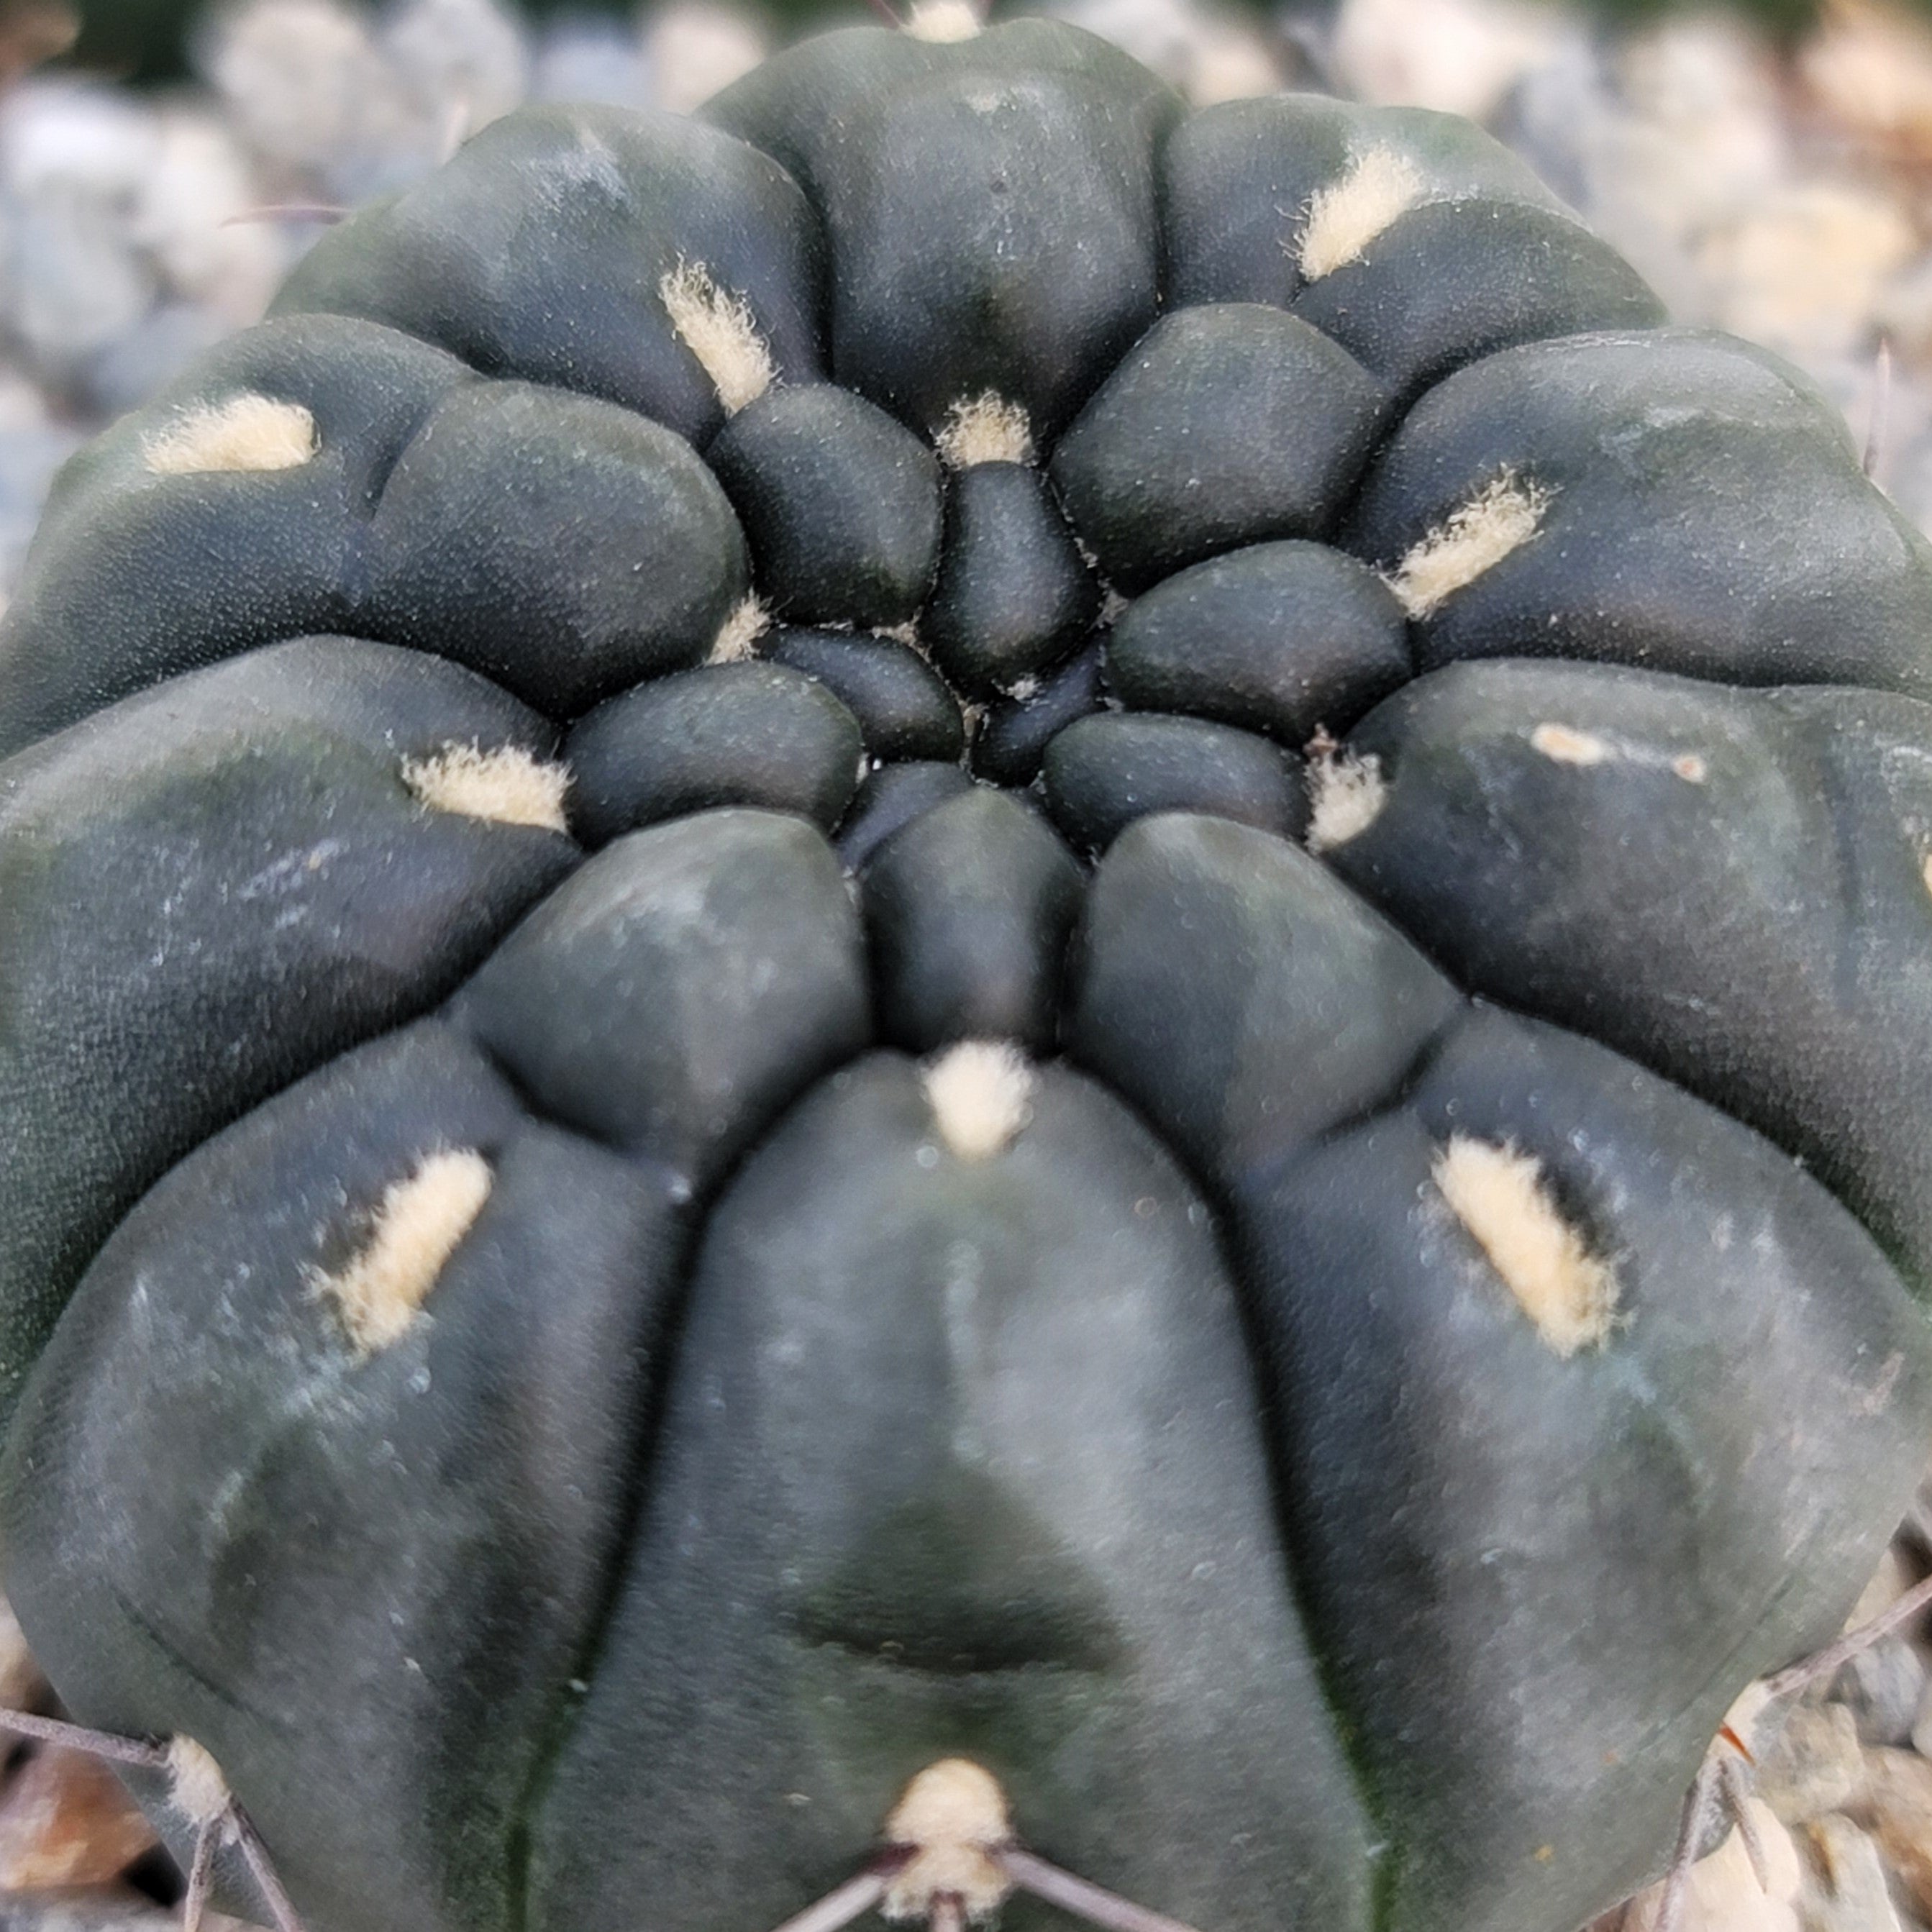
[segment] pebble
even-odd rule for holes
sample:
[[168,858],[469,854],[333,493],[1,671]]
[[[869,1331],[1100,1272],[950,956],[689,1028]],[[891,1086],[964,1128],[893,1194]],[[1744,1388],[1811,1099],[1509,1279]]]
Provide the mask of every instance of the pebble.
[[[0,1932],[179,1932],[179,1914],[159,1909],[151,1898],[126,1886],[0,1895]],[[243,1922],[208,1910],[202,1915],[202,1932],[248,1932]]]
[[1810,110],[1904,166],[1922,166],[1932,160],[1932,26],[1916,11],[1870,0],[1829,0],[1818,31],[1798,51],[1794,70]]
[[40,389],[20,372],[0,366],[0,608],[4,608],[7,589],[14,583],[56,472],[84,440],[81,430],[52,418]]
[[760,63],[772,50],[768,32],[753,16],[712,0],[674,0],[647,17],[643,38],[644,58],[652,76],[656,106],[666,111],[686,114]]
[[1919,1707],[1916,1712],[1910,1742],[1912,1748],[1923,1756],[1932,1760],[1932,1682],[1928,1682],[1922,1692]]
[[85,372],[84,394],[88,406],[110,418],[138,406],[161,386],[230,333],[206,308],[185,303],[161,302],[152,308],[117,339],[104,346],[89,362]]
[[520,105],[530,90],[530,52],[522,29],[496,0],[410,0],[386,17],[378,32],[377,46],[391,70],[410,97],[422,125],[441,137],[457,128],[460,140]]
[[1811,1820],[1807,1833],[1814,1852],[1817,1874],[1805,1887],[1801,1905],[1805,1932],[1904,1932],[1898,1913],[1892,1900],[1878,1848],[1869,1835],[1848,1818],[1834,1814]]
[[1528,135],[1525,152],[1648,280],[1680,320],[1708,323],[1718,320],[1715,293],[1697,256],[1702,237],[1744,218],[1780,188],[1791,163],[1774,67],[1766,49],[1735,21],[1698,15],[1670,20],[1618,45],[1572,40],[1550,65],[1526,77],[1511,104],[1511,114]]
[[[158,1907],[152,1900],[129,1890],[89,1890],[0,1896],[0,1932],[178,1932],[178,1917]],[[203,1932],[212,1932],[206,1918]]]
[[[183,358],[260,315],[286,266],[286,249],[273,231],[230,222],[256,198],[246,159],[231,134],[211,109],[174,102],[148,105],[104,86],[64,77],[39,76],[20,83],[0,100],[0,328],[25,368],[52,395],[86,417],[116,414],[176,372]],[[103,381],[101,367],[170,306],[194,308],[204,318],[191,332],[174,330],[175,353],[145,356],[144,388],[130,398],[121,378]]]
[[1346,91],[1387,104],[1419,106],[1487,119],[1524,76],[1547,62],[1566,29],[1557,10],[1524,0],[1344,0],[1334,28],[1330,56],[1335,77]]
[[1877,328],[1907,362],[1922,364],[1932,360],[1932,256],[1916,260],[1910,269],[1892,279],[1880,300],[1874,318]]
[[1932,1763],[1913,1752],[1882,1748],[1868,1752],[1864,1809],[1879,1845],[1922,1914],[1932,1914]]
[[442,130],[424,129],[406,82],[384,58],[367,16],[338,0],[248,0],[212,23],[198,51],[198,64],[242,140],[259,162],[272,201],[314,196],[346,205],[405,184],[432,166],[445,142]]
[[1059,0],[1050,10],[1058,16],[1114,42],[1169,82],[1196,107],[1276,92],[1290,83],[1293,64],[1246,14],[1196,4],[1194,0]]
[[1874,320],[1892,280],[1911,264],[1919,250],[1916,228],[1898,202],[1881,190],[1848,183],[1811,181],[1790,184],[1708,229],[1694,247],[1696,266],[1708,284],[1710,312],[1719,325],[1802,362],[1832,358],[1869,346],[1874,337]]
[[82,1753],[54,1746],[36,1748],[0,1793],[0,1894],[108,1884],[158,1843],[152,1828],[113,1772],[104,1763]]
[[[1680,1932],[1803,1932],[1797,1906],[1803,1880],[1803,1864],[1789,1833],[1762,1800],[1747,1800],[1766,1859],[1767,1883],[1761,1883],[1742,1832],[1735,1826],[1717,1850],[1693,1866]],[[1661,1882],[1633,1900],[1626,1912],[1623,1932],[1655,1932],[1664,1888]]]
[[1903,1746],[1911,1743],[1925,1702],[1928,1681],[1925,1663],[1912,1644],[1901,1637],[1887,1636],[1854,1658],[1838,1672],[1830,1689],[1832,1700],[1852,1710],[1861,1739],[1868,1745]]
[[223,119],[208,104],[164,100],[152,110],[152,152],[128,212],[128,240],[149,257],[170,297],[208,309],[213,323],[230,332],[259,319],[275,290],[286,267],[286,248],[274,228],[267,224],[237,219],[259,206],[260,197],[247,156]]
[[496,0],[406,0],[374,16],[340,0],[243,0],[241,6],[213,18],[199,49],[199,64],[235,128],[284,199],[316,195],[346,206],[405,185],[441,163],[464,139],[520,104],[530,90],[530,54],[522,29]]
[[21,86],[0,101],[0,284],[8,330],[43,380],[57,389],[72,387],[91,357],[135,326],[157,298],[158,273],[130,244],[127,223],[155,148],[146,115],[109,88],[62,78]]
[[1860,1801],[1866,1784],[1869,1767],[1854,1714],[1844,1705],[1799,1703],[1788,1708],[1781,1729],[1772,1730],[1757,1744],[1756,1792],[1781,1820],[1792,1826],[1823,1814],[1851,1809]]
[[[46,1684],[10,1606],[0,1598],[0,1706],[15,1710],[36,1708],[47,1690]],[[0,1763],[3,1763],[16,1741],[0,1732]],[[0,418],[0,440],[4,440],[4,418]]]
[[83,435],[142,402],[217,340],[259,319],[295,258],[321,230],[314,220],[262,218],[284,203],[347,206],[421,177],[466,136],[526,98],[590,98],[687,112],[764,58],[770,37],[755,16],[700,0],[672,0],[638,23],[595,14],[550,20],[532,36],[507,0],[391,0],[370,8],[348,0],[244,0],[208,14],[190,46],[202,87],[142,94],[70,74],[32,74],[0,94],[0,304],[1,386],[26,382],[42,400],[38,420],[0,424],[0,598],[10,585],[53,470]]
[[656,105],[652,76],[640,37],[626,24],[608,16],[570,17],[552,24],[537,44],[531,68],[531,97],[538,100],[594,102],[643,110]]
[[1582,151],[1563,189],[1648,278],[1681,317],[1750,333],[1799,363],[1844,410],[1855,436],[1863,441],[1873,416],[1873,361],[1882,337],[1896,356],[1876,478],[1919,526],[1932,530],[1932,255],[1925,245],[1924,164],[1932,156],[1932,24],[1912,8],[1881,0],[1827,0],[1820,31],[1780,62],[1733,22],[1685,19],[1604,56],[1598,97],[1580,94],[1577,81],[1534,76],[1524,95],[1549,94],[1536,124],[1546,149]]

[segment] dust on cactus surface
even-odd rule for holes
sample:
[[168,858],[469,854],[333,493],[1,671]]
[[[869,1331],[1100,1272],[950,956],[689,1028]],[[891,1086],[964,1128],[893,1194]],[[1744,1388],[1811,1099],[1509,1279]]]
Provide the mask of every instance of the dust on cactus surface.
[[[1869,482],[1832,406],[1768,352],[1666,320],[1651,290],[1503,148],[1455,119],[1292,94],[1192,111],[1123,52],[1060,22],[979,23],[950,2],[779,56],[691,118],[551,106],[495,122],[439,172],[331,230],[275,304],[65,470],[0,632],[0,1353],[4,1584],[67,1708],[90,1726],[174,1745],[130,1771],[183,1860],[234,1793],[303,1920],[324,1932],[775,1925],[898,1846],[875,1902],[938,1928],[997,1906],[1017,1932],[1064,1922],[1012,1882],[1005,1838],[1203,1932],[1573,1932],[1658,1874],[1706,1748],[1740,1691],[1836,1633],[1912,1493],[1932,1426],[1932,548]],[[246,1834],[217,1858],[220,1897],[266,1916]]]

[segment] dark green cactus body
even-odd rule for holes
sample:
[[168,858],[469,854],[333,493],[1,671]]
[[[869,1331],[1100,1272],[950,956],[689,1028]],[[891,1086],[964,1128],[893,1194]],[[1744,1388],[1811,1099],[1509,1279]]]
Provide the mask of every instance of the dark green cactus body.
[[1642,284],[1501,151],[1456,122],[1291,96],[1190,116],[1125,57],[1065,26],[1024,22],[946,44],[860,29],[778,59],[688,122],[551,107],[498,123],[434,178],[333,230],[254,330],[70,467],[0,638],[0,1366],[6,1588],[77,1716],[214,1752],[316,1932],[764,1932],[853,1871],[908,1778],[949,1755],[992,1771],[1039,1851],[1209,1932],[1569,1932],[1656,1873],[1700,1754],[1738,1690],[1833,1633],[1912,1489],[1932,1414],[1932,553],[1868,483],[1822,400],[1748,346],[1668,328]]

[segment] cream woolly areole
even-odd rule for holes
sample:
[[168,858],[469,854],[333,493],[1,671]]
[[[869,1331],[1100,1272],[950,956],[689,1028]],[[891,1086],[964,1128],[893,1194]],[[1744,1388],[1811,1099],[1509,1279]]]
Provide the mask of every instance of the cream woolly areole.
[[952,469],[963,470],[982,464],[1000,462],[1030,464],[1035,460],[1036,449],[1029,419],[1023,406],[989,389],[974,398],[955,400],[935,439],[935,448],[942,461]]
[[336,1274],[316,1276],[314,1292],[334,1303],[351,1341],[364,1356],[380,1351],[406,1333],[451,1257],[482,1211],[493,1188],[493,1172],[482,1154],[473,1150],[446,1150],[428,1155],[410,1175],[388,1187],[376,1212],[370,1238],[354,1257]]
[[1708,777],[1708,762],[1697,752],[1676,752],[1625,740],[1612,740],[1552,721],[1545,721],[1531,730],[1528,739],[1532,750],[1553,762],[1588,769],[1613,761],[1668,770],[1676,777],[1690,784],[1702,784]]
[[712,665],[746,662],[754,656],[756,641],[770,628],[772,620],[769,609],[756,595],[747,595],[733,607],[714,639],[706,661]]
[[917,0],[903,29],[912,38],[935,44],[954,43],[974,38],[984,29],[979,11],[967,0]]
[[1612,1267],[1589,1252],[1577,1230],[1561,1214],[1534,1157],[1514,1148],[1455,1134],[1436,1156],[1432,1175],[1438,1190],[1554,1354],[1567,1359],[1583,1348],[1602,1344],[1612,1328],[1618,1290]]
[[675,332],[703,366],[728,414],[734,414],[770,389],[776,379],[770,352],[743,297],[718,288],[705,264],[682,260],[659,281],[659,293]]
[[961,1042],[922,1068],[921,1081],[941,1138],[956,1156],[968,1162],[982,1160],[1004,1150],[1024,1128],[1030,1116],[1036,1076],[1020,1048],[1008,1041]]
[[1012,1889],[1012,1882],[988,1852],[1012,1840],[1012,1832],[1007,1802],[998,1780],[981,1766],[956,1757],[937,1761],[914,1777],[886,1822],[884,1834],[889,1845],[916,1847],[915,1856],[895,1875],[879,1909],[888,1919],[922,1919],[930,1916],[936,1897],[956,1896],[968,1919],[982,1919],[995,1910]]
[[1306,850],[1316,855],[1348,843],[1368,829],[1378,818],[1386,802],[1387,790],[1378,757],[1372,754],[1362,754],[1319,741],[1312,749],[1306,773],[1311,802],[1311,815],[1305,841]]
[[1545,485],[1521,481],[1514,471],[1506,470],[1414,545],[1384,580],[1412,618],[1428,616],[1450,596],[1500,562],[1535,536],[1554,492]]
[[272,472],[300,466],[313,459],[320,448],[320,433],[314,416],[304,406],[256,394],[245,394],[184,413],[143,444],[146,468],[157,476],[215,472]]
[[1316,281],[1359,256],[1372,242],[1423,197],[1426,183],[1412,162],[1392,149],[1378,147],[1355,157],[1348,173],[1316,192],[1310,201],[1297,251],[1297,265],[1306,280]]
[[543,762],[522,748],[508,745],[485,752],[478,746],[452,744],[428,759],[406,760],[401,770],[404,782],[421,802],[430,809],[506,824],[530,826],[562,832],[567,831],[565,801],[572,775],[563,764]]
[[1607,760],[1612,754],[1610,748],[1603,740],[1591,734],[1556,723],[1546,722],[1538,724],[1531,734],[1529,741],[1532,748],[1552,761],[1582,766],[1594,766]]
[[214,1756],[190,1736],[176,1735],[167,1746],[168,1769],[171,1780],[170,1802],[186,1819],[200,1828],[212,1825],[226,1814],[232,1800],[230,1789]]

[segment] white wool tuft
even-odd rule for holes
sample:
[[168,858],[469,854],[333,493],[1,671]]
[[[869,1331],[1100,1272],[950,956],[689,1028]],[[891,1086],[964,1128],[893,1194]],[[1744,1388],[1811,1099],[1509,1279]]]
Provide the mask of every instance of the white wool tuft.
[[298,467],[311,460],[321,447],[318,428],[313,414],[303,405],[250,393],[187,412],[144,442],[145,466],[154,475],[176,475],[212,472],[269,472]]
[[659,282],[659,294],[676,334],[703,366],[728,414],[734,414],[770,389],[777,377],[771,354],[743,296],[728,292],[716,285],[705,264],[681,260]]
[[1566,1360],[1585,1347],[1601,1345],[1613,1325],[1619,1287],[1612,1265],[1589,1252],[1577,1230],[1562,1215],[1535,1158],[1508,1144],[1498,1144],[1457,1134],[1437,1152],[1432,1176],[1442,1195],[1553,1352]]
[[1932,893],[1932,854],[1928,854],[1922,862],[1921,875],[1928,893]]
[[191,1737],[178,1733],[167,1747],[167,1767],[171,1779],[170,1801],[176,1809],[197,1828],[213,1825],[228,1813],[232,1796],[224,1777],[212,1754]]
[[935,439],[935,448],[942,461],[952,469],[963,470],[982,464],[1000,462],[1030,464],[1035,460],[1036,452],[1029,419],[1023,406],[988,389],[975,397],[954,400]]
[[1030,1119],[1036,1076],[1020,1048],[1009,1041],[970,1040],[952,1046],[922,1069],[922,1082],[942,1139],[956,1156],[967,1161],[981,1161],[1006,1150]]
[[911,38],[934,44],[959,42],[976,38],[984,28],[980,11],[967,0],[916,0],[904,29]]
[[450,744],[429,758],[406,760],[401,770],[404,782],[421,802],[430,809],[506,824],[537,827],[561,832],[568,830],[564,802],[572,777],[566,766],[542,761],[520,746],[504,746],[488,752],[473,744]]
[[445,1150],[428,1155],[410,1175],[388,1187],[377,1209],[368,1240],[340,1271],[316,1278],[315,1292],[335,1302],[347,1334],[360,1354],[370,1354],[391,1345],[407,1332],[449,1259],[481,1214],[491,1191],[494,1176],[488,1161],[475,1150]]
[[1532,748],[1552,761],[1580,766],[1592,766],[1606,762],[1614,755],[1610,746],[1594,735],[1555,722],[1546,722],[1538,725],[1529,736]]
[[1378,756],[1361,754],[1340,747],[1324,736],[1310,746],[1306,772],[1312,808],[1305,843],[1308,851],[1316,855],[1346,844],[1367,830],[1378,818],[1386,802],[1387,790]]
[[770,627],[771,616],[768,608],[756,595],[746,595],[731,609],[713,640],[706,662],[714,665],[746,662],[754,656],[757,640]]
[[908,1785],[884,1825],[884,1838],[890,1846],[916,1847],[915,1856],[895,1874],[879,1909],[888,1920],[923,1920],[932,1916],[935,1900],[948,1894],[957,1898],[966,1919],[983,1920],[997,1910],[1012,1889],[1012,1882],[989,1852],[1011,1842],[1013,1834],[1007,1802],[997,1779],[977,1763],[956,1758],[939,1760],[920,1772]]
[[1305,278],[1313,282],[1358,257],[1375,238],[1420,200],[1426,189],[1423,176],[1409,160],[1390,148],[1377,147],[1356,156],[1348,173],[1317,191],[1310,202],[1298,241],[1297,264]]
[[1412,617],[1426,616],[1449,597],[1503,560],[1535,536],[1554,491],[1541,484],[1521,481],[1513,470],[1505,470],[1412,547],[1385,580]]

